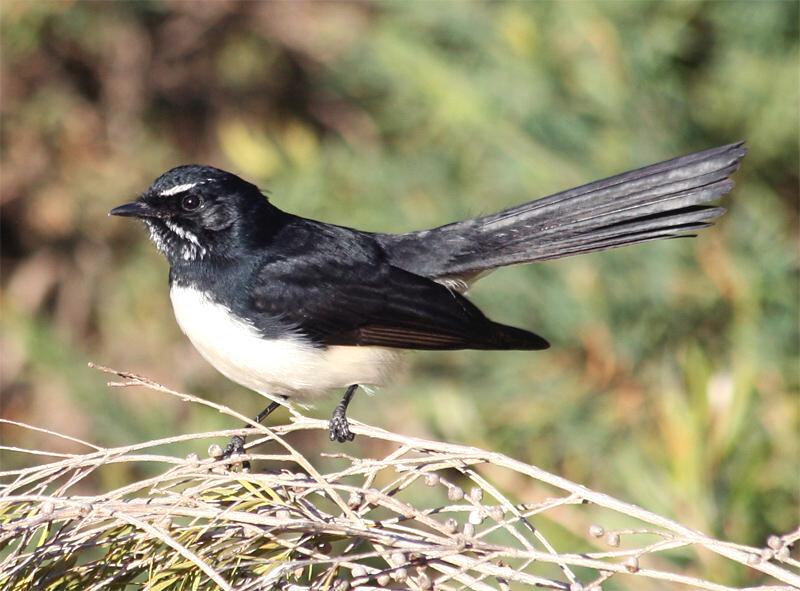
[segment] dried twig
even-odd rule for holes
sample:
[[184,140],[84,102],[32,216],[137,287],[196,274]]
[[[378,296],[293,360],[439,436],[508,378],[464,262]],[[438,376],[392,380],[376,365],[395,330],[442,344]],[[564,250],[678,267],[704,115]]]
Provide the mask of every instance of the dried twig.
[[[223,461],[150,453],[152,447],[243,433],[243,429],[184,435],[110,449],[20,423],[12,423],[91,448],[89,452],[54,454],[41,450],[17,450],[57,458],[43,465],[0,472],[0,585],[5,589],[121,589],[128,585],[151,589],[348,589],[509,589],[512,585],[560,590],[599,589],[610,579],[636,590],[644,579],[661,582],[659,588],[768,591],[800,588],[800,564],[789,552],[800,531],[771,537],[765,549],[719,541],[671,520],[495,452],[403,436],[353,421],[352,430],[361,436],[398,444],[385,458],[364,458],[323,453],[327,471],[318,468],[290,442],[299,432],[327,431],[327,423],[294,412],[292,423],[270,429],[254,424],[258,436],[247,448],[268,451],[239,457],[271,467],[260,473],[233,472]],[[73,493],[75,485],[95,471],[118,461],[163,466],[158,475],[89,497]],[[702,550],[742,565],[742,580],[760,581],[748,587],[733,587],[705,578],[697,553]],[[175,391],[134,374],[97,367],[124,380],[111,383],[117,387],[144,386],[191,403],[209,406],[240,421],[254,423],[227,407]],[[551,491],[543,498],[515,498],[492,481],[498,470],[510,471]],[[545,534],[541,524],[553,521],[556,509],[572,523],[583,523],[584,534],[571,541]],[[607,531],[589,519],[627,523],[624,528]]]

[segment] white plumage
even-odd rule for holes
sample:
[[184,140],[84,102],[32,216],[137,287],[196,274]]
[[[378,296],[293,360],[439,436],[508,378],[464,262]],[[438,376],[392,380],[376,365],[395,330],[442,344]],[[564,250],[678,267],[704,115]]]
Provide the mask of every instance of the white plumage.
[[400,366],[401,351],[377,347],[335,346],[317,348],[301,335],[291,334],[275,339],[266,339],[249,323],[235,316],[228,308],[214,302],[204,293],[194,288],[174,285],[170,292],[174,313],[179,326],[203,357],[229,379],[273,399],[283,396],[305,400],[323,395],[331,390],[343,388],[353,384],[381,386],[387,383]]
[[173,186],[169,188],[158,193],[161,197],[171,196],[180,193],[185,192],[193,188],[199,184],[198,182],[191,182]]

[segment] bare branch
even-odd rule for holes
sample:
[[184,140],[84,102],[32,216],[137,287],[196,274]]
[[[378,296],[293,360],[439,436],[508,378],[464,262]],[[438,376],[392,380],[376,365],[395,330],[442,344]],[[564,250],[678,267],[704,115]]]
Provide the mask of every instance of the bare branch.
[[[291,423],[268,429],[230,409],[165,387],[133,373],[97,367],[126,381],[113,385],[146,387],[192,404],[202,404],[251,425],[258,438],[249,444],[246,459],[269,468],[253,473],[235,471],[223,461],[148,451],[154,447],[205,441],[245,432],[241,429],[183,435],[109,449],[45,429],[4,421],[80,444],[91,451],[68,454],[13,448],[42,458],[56,457],[45,464],[0,472],[0,587],[17,591],[39,587],[71,589],[120,589],[146,581],[149,587],[240,590],[349,588],[370,589],[510,589],[509,585],[565,590],[598,590],[612,577],[621,588],[638,589],[646,578],[666,589],[776,591],[800,588],[800,563],[789,552],[800,537],[800,529],[771,537],[764,549],[721,541],[659,515],[492,451],[399,435],[353,421],[352,430],[361,436],[397,445],[383,458],[365,458],[338,453],[304,457],[292,441],[303,432],[327,433],[327,422],[308,418],[295,411]],[[157,468],[157,475],[91,496],[77,494],[75,485],[108,466],[124,461]],[[705,577],[726,569],[708,567],[715,559],[737,562],[755,586],[741,588]],[[518,498],[513,491],[501,490],[502,473],[538,483],[539,498]],[[576,523],[584,535],[557,535],[541,525],[562,519],[574,534]],[[712,552],[716,559],[698,558],[698,551]],[[597,524],[606,520],[618,527],[610,531]]]

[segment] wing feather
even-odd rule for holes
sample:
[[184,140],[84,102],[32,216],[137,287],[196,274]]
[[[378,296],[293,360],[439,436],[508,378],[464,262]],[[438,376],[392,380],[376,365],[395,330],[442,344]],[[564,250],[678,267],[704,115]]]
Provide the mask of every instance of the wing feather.
[[320,260],[318,254],[313,258],[295,258],[291,264],[265,264],[260,271],[254,295],[254,308],[279,316],[321,345],[374,346],[432,350],[473,349],[541,349],[549,346],[545,340],[532,333],[493,322],[464,297],[433,281],[385,263],[366,262],[328,258]]

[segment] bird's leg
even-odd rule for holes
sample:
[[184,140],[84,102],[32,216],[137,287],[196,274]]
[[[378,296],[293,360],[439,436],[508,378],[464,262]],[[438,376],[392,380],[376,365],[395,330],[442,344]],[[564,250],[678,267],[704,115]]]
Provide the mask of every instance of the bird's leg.
[[[233,455],[244,453],[244,446],[246,442],[246,436],[234,435],[223,451],[222,459],[227,459]],[[278,401],[273,401],[255,417],[254,422],[260,424],[274,411],[282,405]],[[242,467],[249,469],[249,462],[244,462]],[[254,428],[249,423],[244,426],[248,428]]]
[[346,413],[348,407],[358,386],[359,385],[355,384],[348,387],[342,399],[333,412],[329,425],[330,440],[342,443],[346,441],[352,441],[355,435],[350,431]]

